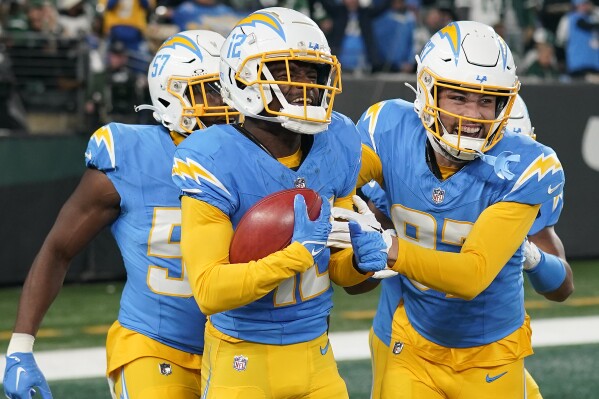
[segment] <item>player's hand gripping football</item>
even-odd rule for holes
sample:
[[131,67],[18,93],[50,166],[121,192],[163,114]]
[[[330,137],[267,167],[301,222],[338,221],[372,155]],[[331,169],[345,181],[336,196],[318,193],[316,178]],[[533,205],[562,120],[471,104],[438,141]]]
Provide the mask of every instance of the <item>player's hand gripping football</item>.
[[330,216],[331,214],[330,204],[327,200],[323,200],[319,217],[315,221],[311,221],[308,215],[306,203],[303,196],[298,194],[294,199],[294,228],[292,238],[292,242],[296,241],[303,245],[312,255],[315,259],[326,247],[327,239],[331,230]]
[[29,399],[36,394],[36,392],[40,394],[42,399],[52,399],[52,395],[49,387],[31,352],[27,353],[21,352],[16,352],[6,356],[6,368],[4,376],[3,384],[6,397],[10,399]]

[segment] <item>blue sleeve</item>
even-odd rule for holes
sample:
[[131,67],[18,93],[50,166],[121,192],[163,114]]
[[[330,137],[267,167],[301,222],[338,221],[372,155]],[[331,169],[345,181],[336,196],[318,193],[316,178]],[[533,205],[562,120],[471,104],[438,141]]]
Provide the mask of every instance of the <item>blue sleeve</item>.
[[[238,205],[236,198],[227,187],[234,186],[229,182],[231,174],[219,169],[219,165],[216,161],[217,157],[210,153],[210,146],[205,142],[197,143],[202,135],[192,135],[178,146],[174,156],[172,174],[173,182],[181,189],[182,194],[205,202],[216,207],[228,215],[232,215]],[[198,152],[194,148],[201,148],[206,151]]]
[[503,197],[503,201],[509,201],[530,204],[542,204],[552,200],[557,195],[561,195],[565,181],[565,177],[562,165],[557,156],[549,147],[543,146],[542,152],[524,153],[523,158],[519,164],[517,174],[518,177],[508,193]]
[[98,129],[91,137],[86,148],[85,157],[86,167],[100,170],[101,171],[106,172],[115,171],[117,163],[116,145],[115,138],[118,138],[118,128],[113,124],[109,124]]
[[558,221],[562,211],[563,207],[563,194],[561,194],[556,196],[552,199],[542,204],[538,216],[530,230],[528,235],[533,235],[537,233],[546,227],[556,225]]
[[389,202],[386,195],[384,191],[376,181],[372,181],[360,188],[365,197],[372,201],[375,206],[388,217],[391,219]]
[[369,107],[363,114],[358,121],[357,126],[362,142],[374,150],[378,153],[377,148],[382,135],[380,134],[388,129],[388,119],[385,114],[389,106],[386,107],[387,101],[382,101]]

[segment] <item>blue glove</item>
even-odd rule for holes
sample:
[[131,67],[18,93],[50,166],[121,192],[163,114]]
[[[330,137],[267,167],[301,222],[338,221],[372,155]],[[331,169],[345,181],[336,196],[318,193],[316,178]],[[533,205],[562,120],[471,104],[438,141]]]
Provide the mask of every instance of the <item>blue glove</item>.
[[328,201],[323,199],[319,217],[313,222],[309,218],[305,201],[302,195],[297,194],[294,199],[294,229],[292,237],[292,242],[296,241],[303,245],[312,255],[315,259],[326,247],[328,237],[331,230],[330,215],[330,205]]
[[387,268],[388,247],[381,233],[374,231],[363,231],[359,223],[352,220],[349,224],[350,237],[356,260],[358,264],[358,268],[363,272],[376,272]]
[[41,395],[42,399],[52,399],[52,394],[46,381],[34,358],[32,353],[15,352],[6,357],[6,366],[3,383],[5,395],[10,399],[31,399],[35,394],[37,390]]

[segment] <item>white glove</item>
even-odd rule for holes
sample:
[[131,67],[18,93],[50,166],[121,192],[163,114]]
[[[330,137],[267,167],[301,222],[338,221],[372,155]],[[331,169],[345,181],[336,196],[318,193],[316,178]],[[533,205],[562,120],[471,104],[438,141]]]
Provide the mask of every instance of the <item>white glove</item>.
[[348,223],[334,220],[331,220],[332,228],[327,240],[327,245],[328,247],[345,249],[343,248],[351,248],[351,241],[349,231]]
[[531,270],[536,267],[539,263],[541,259],[541,255],[540,251],[536,245],[532,242],[525,238],[522,251],[524,256],[523,269],[526,270]]
[[[377,221],[375,216],[366,203],[359,196],[355,195],[351,198],[359,212],[355,212],[344,208],[334,207],[331,212],[333,218],[356,222],[359,224],[363,231],[374,231],[378,232],[382,235],[387,247],[387,253],[390,248],[392,243],[392,236],[396,236],[395,235],[393,230],[383,230],[381,224]],[[334,222],[337,223],[341,223],[341,225],[337,226],[338,234],[335,238],[340,241],[342,234],[347,234],[347,239],[351,247],[351,242],[349,239],[349,229],[347,226],[348,223],[342,222]],[[346,236],[343,236],[343,240],[345,240]],[[329,236],[329,241],[331,240],[331,236]],[[346,246],[342,248],[347,248],[350,246]],[[333,229],[335,229],[335,225],[333,225]]]

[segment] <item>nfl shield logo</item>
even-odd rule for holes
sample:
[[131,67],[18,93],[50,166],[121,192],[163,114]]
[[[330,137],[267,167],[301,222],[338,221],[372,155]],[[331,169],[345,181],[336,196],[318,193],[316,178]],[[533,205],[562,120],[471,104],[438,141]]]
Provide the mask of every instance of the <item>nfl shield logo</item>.
[[400,354],[403,349],[404,345],[402,342],[398,341],[396,341],[393,347],[393,354],[398,355],[396,354]]
[[435,188],[432,193],[432,199],[434,203],[439,204],[443,202],[444,198],[445,191],[443,189],[439,188]]
[[235,370],[239,371],[243,371],[246,370],[248,359],[248,358],[242,355],[236,355],[238,356],[234,356],[234,362],[233,366]]
[[167,376],[171,374],[172,374],[172,368],[170,364],[166,363],[160,363],[159,366],[159,370],[162,375]]
[[304,188],[306,187],[306,183],[305,178],[301,177],[298,177],[294,182],[294,187],[297,188]]

